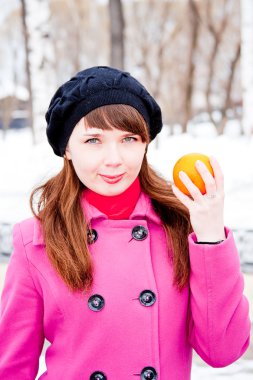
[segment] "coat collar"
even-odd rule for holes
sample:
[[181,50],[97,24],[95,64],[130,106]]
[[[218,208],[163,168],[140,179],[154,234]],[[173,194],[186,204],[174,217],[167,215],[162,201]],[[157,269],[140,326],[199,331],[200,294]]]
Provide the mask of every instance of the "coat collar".
[[[139,197],[135,207],[129,218],[129,220],[139,219],[144,218],[152,221],[156,223],[157,224],[161,224],[161,221],[158,215],[154,211],[150,197],[142,191]],[[90,220],[99,219],[108,220],[108,216],[107,215],[103,213],[95,207],[88,203],[84,197],[82,197],[81,201],[82,207],[89,221]]]
[[43,235],[42,230],[41,224],[37,218],[34,218],[34,223],[33,240],[33,245],[43,245],[45,244]]
[[[151,221],[155,223],[160,225],[162,224],[161,220],[154,210],[152,204],[151,200],[149,196],[142,191],[137,202],[135,208],[129,218],[129,220],[134,220],[143,218]],[[101,219],[102,220],[108,220],[107,215],[103,213],[95,207],[88,203],[82,195],[81,203],[83,210],[89,221]],[[35,219],[34,227],[33,240],[33,245],[43,245],[45,244],[42,231],[41,225],[39,221]]]

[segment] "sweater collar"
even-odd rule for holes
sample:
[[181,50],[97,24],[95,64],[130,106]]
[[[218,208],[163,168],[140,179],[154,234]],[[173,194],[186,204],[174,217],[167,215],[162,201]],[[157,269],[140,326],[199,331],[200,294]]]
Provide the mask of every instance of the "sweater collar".
[[140,195],[141,189],[139,178],[140,177],[136,177],[132,184],[124,191],[118,195],[108,196],[99,194],[95,192],[90,189],[85,189],[82,196],[92,205],[108,216],[109,219],[120,220],[124,220],[129,218],[135,207],[138,199]]

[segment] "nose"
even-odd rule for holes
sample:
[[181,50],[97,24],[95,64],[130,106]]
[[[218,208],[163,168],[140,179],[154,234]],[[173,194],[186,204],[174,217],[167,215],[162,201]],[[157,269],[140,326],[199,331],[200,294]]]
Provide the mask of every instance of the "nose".
[[104,162],[106,166],[115,167],[117,167],[121,165],[122,163],[122,159],[121,155],[120,148],[117,144],[110,144],[105,151],[105,158]]

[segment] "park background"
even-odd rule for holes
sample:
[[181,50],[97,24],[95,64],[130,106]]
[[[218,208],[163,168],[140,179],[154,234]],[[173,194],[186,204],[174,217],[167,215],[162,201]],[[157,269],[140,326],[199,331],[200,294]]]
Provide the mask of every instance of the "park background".
[[[225,223],[233,229],[238,246],[245,283],[245,291],[250,303],[250,315],[253,323],[253,98],[253,0],[86,0],[0,0],[0,220],[0,294],[2,289],[6,269],[11,251],[11,234],[13,223],[32,215],[29,209],[29,195],[32,189],[58,171],[62,165],[62,160],[54,155],[46,140],[45,131],[46,125],[44,115],[50,99],[58,86],[71,77],[78,71],[93,65],[110,65],[128,71],[143,83],[160,104],[163,113],[164,127],[162,132],[150,146],[148,154],[149,161],[166,179],[171,180],[173,165],[181,155],[191,152],[200,152],[216,156],[222,167],[225,178]],[[194,356],[192,379],[251,379],[253,372],[253,349],[251,346],[241,360],[223,369],[214,369],[206,366],[200,358]],[[42,354],[40,371],[44,368]]]

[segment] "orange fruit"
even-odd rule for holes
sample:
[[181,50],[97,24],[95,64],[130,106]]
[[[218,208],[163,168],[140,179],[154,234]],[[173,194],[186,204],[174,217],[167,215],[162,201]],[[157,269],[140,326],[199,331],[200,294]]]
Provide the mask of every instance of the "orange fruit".
[[205,194],[206,192],[205,184],[201,176],[197,170],[195,166],[197,160],[201,160],[206,166],[210,173],[214,176],[213,170],[209,160],[209,157],[203,154],[199,153],[190,153],[183,156],[178,160],[174,166],[173,171],[173,177],[174,183],[185,195],[190,195],[188,190],[180,179],[179,174],[180,171],[184,171],[189,177],[194,184],[198,187],[202,194]]

